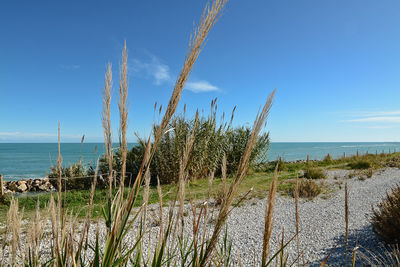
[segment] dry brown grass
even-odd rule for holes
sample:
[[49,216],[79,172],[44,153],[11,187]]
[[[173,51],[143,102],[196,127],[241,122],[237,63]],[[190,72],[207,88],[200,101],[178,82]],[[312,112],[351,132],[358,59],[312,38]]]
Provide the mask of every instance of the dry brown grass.
[[247,144],[246,149],[242,157],[236,174],[231,183],[227,193],[226,198],[220,208],[213,233],[206,248],[203,260],[201,261],[200,266],[204,266],[214,250],[222,229],[226,221],[229,211],[231,205],[235,197],[236,197],[239,186],[245,176],[248,169],[248,166],[250,155],[253,149],[260,131],[265,122],[271,108],[273,100],[275,93],[275,89],[269,96],[261,112],[257,114],[256,119],[253,126],[251,136]]
[[128,112],[129,108],[128,103],[128,76],[127,64],[128,56],[127,49],[125,41],[121,59],[120,68],[119,91],[119,101],[118,103],[120,119],[120,141],[121,163],[121,179],[120,184],[121,188],[124,188],[124,185],[126,173],[127,143],[127,139],[126,136],[127,132],[128,116]]
[[103,106],[101,115],[104,137],[106,153],[106,157],[108,164],[109,172],[108,176],[109,184],[109,196],[111,199],[112,192],[113,162],[112,141],[111,118],[111,106],[112,84],[112,67],[111,63],[108,63],[106,72],[105,77],[105,82],[103,92]]
[[275,198],[277,189],[278,171],[278,166],[276,166],[268,197],[268,205],[266,205],[265,216],[264,232],[263,245],[262,259],[261,266],[266,266],[267,258],[268,260],[269,249],[269,245],[273,227],[273,212],[275,204]]

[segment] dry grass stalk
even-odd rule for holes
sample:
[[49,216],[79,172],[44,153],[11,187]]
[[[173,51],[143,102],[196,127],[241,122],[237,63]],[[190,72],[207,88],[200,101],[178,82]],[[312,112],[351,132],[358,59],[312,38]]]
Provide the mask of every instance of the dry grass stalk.
[[43,225],[44,225],[41,219],[40,210],[40,203],[38,198],[36,206],[34,219],[30,228],[28,231],[27,237],[28,239],[26,243],[26,249],[28,250],[25,255],[26,257],[29,255],[35,260],[39,260],[39,255],[40,243],[43,237],[43,230],[44,232]]
[[269,245],[273,227],[273,213],[275,202],[275,198],[277,189],[278,173],[278,164],[275,169],[274,174],[270,188],[268,199],[268,205],[266,205],[265,216],[264,234],[263,243],[262,261],[262,265],[260,266],[265,266],[269,252]]
[[[297,257],[299,260],[300,255],[300,251],[299,236],[299,179],[297,174],[296,179],[295,198],[295,212],[296,230],[296,239],[297,253]],[[300,265],[300,261],[298,260],[298,266]]]
[[163,235],[163,202],[162,189],[160,183],[159,177],[157,177],[157,189],[159,200],[159,213],[160,229],[159,236],[162,237]]
[[190,154],[192,150],[195,138],[195,133],[198,123],[198,112],[196,112],[195,121],[193,128],[190,135],[186,141],[185,144],[185,149],[184,151],[182,160],[180,161],[179,178],[179,216],[181,220],[182,233],[183,235],[184,219],[184,211],[185,191],[185,187],[187,180],[187,167],[189,162]]
[[120,140],[121,162],[121,180],[120,184],[121,188],[124,188],[124,182],[126,174],[126,169],[127,147],[127,138],[126,138],[128,118],[128,78],[127,61],[128,57],[126,45],[126,41],[124,44],[120,66],[119,94],[119,100],[118,104],[120,117]]
[[222,160],[221,173],[222,171],[221,177],[223,185],[223,199],[225,199],[227,192],[228,188],[227,187],[227,162],[226,155],[225,153],[222,159]]
[[106,153],[106,157],[108,162],[109,170],[108,178],[109,180],[109,197],[112,198],[112,189],[113,167],[113,161],[112,142],[111,119],[111,106],[112,84],[112,67],[111,63],[108,63],[106,72],[105,77],[105,83],[103,93],[103,106],[101,118],[102,118],[102,123],[105,143]]
[[346,180],[345,187],[345,238],[345,247],[346,249],[344,255],[344,262],[346,266],[347,257],[348,243],[349,225],[349,214],[348,197],[348,185]]
[[193,67],[203,47],[209,32],[218,19],[223,8],[228,0],[215,0],[210,7],[208,2],[204,10],[197,28],[191,36],[184,64],[177,80],[175,84],[173,92],[166,110],[154,139],[154,149],[156,148],[167,127],[169,122],[176,110],[184,87],[189,77]]
[[18,250],[21,252],[20,241],[20,234],[21,224],[23,216],[23,209],[19,212],[18,200],[12,198],[10,202],[10,207],[7,214],[7,218],[6,231],[5,235],[3,249],[7,243],[11,243],[11,250],[9,254],[10,258],[9,261],[13,267],[16,263],[16,258]]
[[55,219],[55,223],[54,221],[57,230],[54,232],[54,230],[53,229],[53,234],[55,233],[56,234],[56,240],[55,238],[56,246],[56,250],[58,255],[61,247],[59,240],[58,227],[62,226],[61,225],[62,219],[61,207],[62,197],[62,159],[60,145],[60,123],[59,121],[58,130],[58,149],[57,168],[58,172],[57,183],[58,191],[57,196],[57,213]]
[[234,178],[228,190],[225,200],[221,206],[212,236],[207,246],[204,256],[204,258],[201,263],[201,266],[205,266],[207,261],[211,255],[214,249],[219,237],[221,231],[226,221],[229,211],[229,209],[237,193],[237,190],[242,181],[247,173],[249,161],[250,156],[258,137],[260,131],[262,127],[265,123],[271,107],[276,90],[274,90],[269,96],[263,108],[260,113],[258,113],[255,121],[253,126],[251,135],[249,139],[244,153],[239,164],[238,169]]

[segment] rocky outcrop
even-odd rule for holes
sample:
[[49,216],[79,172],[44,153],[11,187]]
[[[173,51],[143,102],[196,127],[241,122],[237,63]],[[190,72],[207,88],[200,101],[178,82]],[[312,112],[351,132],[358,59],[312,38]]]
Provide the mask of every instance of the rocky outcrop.
[[4,192],[7,193],[14,193],[19,192],[17,193],[32,192],[50,192],[55,191],[54,187],[50,182],[48,178],[41,178],[37,179],[30,179],[15,181],[5,181],[4,184]]

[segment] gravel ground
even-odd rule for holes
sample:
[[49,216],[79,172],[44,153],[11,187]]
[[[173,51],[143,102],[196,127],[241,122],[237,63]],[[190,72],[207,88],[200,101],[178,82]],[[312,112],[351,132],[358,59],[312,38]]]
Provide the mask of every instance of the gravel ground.
[[[371,205],[376,205],[390,188],[400,182],[400,170],[389,168],[376,173],[370,178],[362,181],[356,177],[348,179],[349,170],[328,171],[328,177],[325,181],[333,190],[328,197],[319,197],[309,201],[303,200],[299,202],[300,224],[300,233],[299,237],[300,249],[304,254],[304,259],[308,266],[320,266],[324,258],[332,252],[327,262],[329,266],[343,266],[345,249],[344,242],[345,225],[344,192],[344,181],[347,180],[349,192],[349,248],[360,247],[368,251],[375,251],[380,245],[371,228],[368,218],[371,214]],[[263,235],[263,216],[265,208],[265,200],[259,200],[235,209],[229,219],[229,230],[233,239],[233,251],[235,255],[239,255],[245,266],[254,265],[254,257],[259,263],[258,255],[260,255]],[[274,217],[274,226],[271,252],[278,250],[283,228],[285,239],[290,239],[295,233],[295,207],[293,198],[278,196],[276,203]],[[292,255],[289,259],[293,259],[293,255],[297,255],[295,241],[288,246],[287,252]]]
[[[299,238],[300,250],[302,255],[301,260],[308,266],[320,266],[324,258],[330,254],[328,261],[328,266],[343,266],[345,248],[344,243],[345,224],[344,195],[344,182],[347,181],[349,190],[349,246],[350,250],[356,246],[362,247],[359,250],[376,251],[381,245],[373,233],[368,218],[371,214],[371,205],[376,205],[390,188],[400,182],[400,169],[388,168],[377,172],[370,178],[362,180],[357,177],[349,178],[349,171],[343,170],[327,171],[328,178],[322,181],[329,189],[327,193],[312,200],[300,200],[299,206],[300,220],[300,231]],[[228,218],[228,232],[232,242],[232,253],[233,263],[239,263],[243,266],[258,266],[262,249],[263,231],[264,225],[265,199],[253,199],[247,201],[241,206],[234,209]],[[274,215],[274,227],[271,242],[271,253],[276,252],[280,244],[283,230],[286,241],[295,235],[295,206],[293,198],[285,196],[277,196]],[[154,246],[159,228],[153,221],[149,223],[150,234],[144,237],[144,246]],[[296,240],[293,240],[288,246],[285,252],[289,254],[289,263],[293,262],[297,256]],[[185,236],[191,236],[191,215],[185,217],[186,223]],[[99,222],[101,241],[105,235],[105,223]],[[91,227],[90,235],[91,239],[95,240],[96,227]],[[127,244],[133,244],[131,239],[137,236],[133,233],[128,235]],[[42,249],[49,248],[49,241],[42,245]],[[149,207],[157,211],[157,205],[153,205]],[[211,231],[214,224],[208,222]]]

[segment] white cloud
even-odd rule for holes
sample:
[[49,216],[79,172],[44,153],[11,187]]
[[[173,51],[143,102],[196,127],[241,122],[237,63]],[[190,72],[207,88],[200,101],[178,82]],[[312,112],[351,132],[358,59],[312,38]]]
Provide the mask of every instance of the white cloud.
[[[155,56],[150,54],[150,58],[148,61],[144,61],[137,59],[133,59],[129,67],[134,73],[141,75],[147,78],[152,79],[154,84],[158,86],[165,84],[173,86],[174,80],[170,70],[170,67],[162,62],[159,58]],[[199,80],[197,81],[188,81],[186,84],[185,89],[196,93],[216,91],[220,90],[218,87],[205,80]]]
[[157,57],[153,56],[151,56],[151,60],[148,62],[144,62],[137,59],[132,60],[132,65],[131,67],[134,72],[139,73],[143,73],[144,71],[145,76],[150,77],[153,79],[155,85],[161,85],[167,82],[171,82],[172,80],[170,72],[169,67],[168,65],[162,63]]
[[186,89],[196,93],[205,92],[218,91],[220,90],[217,86],[213,85],[207,81],[206,81],[202,80],[204,81],[191,82],[187,82],[185,89],[186,87]]
[[398,116],[377,116],[373,117],[369,117],[361,118],[357,119],[345,120],[345,122],[385,122],[400,123],[400,117]]

